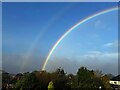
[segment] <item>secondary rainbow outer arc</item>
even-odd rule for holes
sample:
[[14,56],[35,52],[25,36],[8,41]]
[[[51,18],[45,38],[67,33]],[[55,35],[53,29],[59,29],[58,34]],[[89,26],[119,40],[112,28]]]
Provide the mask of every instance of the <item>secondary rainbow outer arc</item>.
[[93,18],[106,13],[113,11],[118,9],[118,7],[113,7],[115,8],[112,8],[105,10],[102,11],[89,16],[86,18],[80,21],[69,29],[62,35],[54,45],[50,51],[43,65],[42,70],[45,70],[45,68],[49,59],[53,52],[63,39],[71,32],[77,27],[87,21]]

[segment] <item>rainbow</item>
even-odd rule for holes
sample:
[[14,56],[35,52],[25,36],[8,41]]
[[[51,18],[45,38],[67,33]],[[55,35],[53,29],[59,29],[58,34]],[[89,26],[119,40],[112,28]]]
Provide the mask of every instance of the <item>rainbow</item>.
[[89,20],[100,15],[113,11],[118,10],[118,7],[114,7],[114,8],[107,9],[94,14],[89,16],[88,17],[83,19],[77,23],[65,32],[58,40],[54,45],[48,54],[48,55],[43,65],[42,70],[45,70],[45,68],[47,64],[49,59],[54,51],[63,39],[77,27]]
[[25,54],[24,59],[23,57],[24,61],[23,64],[21,66],[21,70],[24,70],[27,65],[28,62],[31,55],[32,55],[32,50],[33,52],[34,48],[39,41],[43,35],[43,33],[44,35],[46,31],[47,33],[47,30],[51,27],[49,26],[54,25],[55,21],[60,17],[68,10],[73,6],[71,5],[66,6],[64,9],[62,9],[57,13],[49,20],[48,21],[45,26],[41,29],[37,36],[36,38],[35,36],[35,39],[31,45],[28,49],[28,50]]

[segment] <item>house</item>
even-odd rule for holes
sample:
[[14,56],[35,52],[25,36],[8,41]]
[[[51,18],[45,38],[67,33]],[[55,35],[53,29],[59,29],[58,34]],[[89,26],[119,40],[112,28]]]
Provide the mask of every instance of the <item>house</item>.
[[109,83],[110,83],[112,88],[115,90],[120,90],[120,75],[119,75],[115,77],[110,80]]

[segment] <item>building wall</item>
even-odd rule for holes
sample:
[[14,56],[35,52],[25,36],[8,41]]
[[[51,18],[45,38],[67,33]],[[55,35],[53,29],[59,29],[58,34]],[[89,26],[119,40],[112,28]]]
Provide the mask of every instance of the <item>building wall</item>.
[[115,85],[120,85],[120,81],[114,81],[110,80],[109,83]]

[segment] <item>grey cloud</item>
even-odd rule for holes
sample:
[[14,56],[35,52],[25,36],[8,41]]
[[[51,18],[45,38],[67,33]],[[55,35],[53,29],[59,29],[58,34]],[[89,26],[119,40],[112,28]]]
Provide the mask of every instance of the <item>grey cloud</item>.
[[111,73],[115,75],[119,74],[118,73],[118,53],[107,53],[96,51],[90,51],[90,52],[86,54],[81,56],[77,56],[76,58],[70,58],[72,59],[68,58],[70,59],[64,58],[60,59],[59,57],[59,59],[55,58],[50,60],[49,61],[46,67],[47,70],[49,71],[53,71],[59,67],[60,67],[64,68],[66,72],[70,73],[74,73],[74,75],[77,71],[79,67],[84,66],[88,68],[88,69],[92,69],[94,70],[98,69],[103,71],[103,73]]
[[12,73],[25,72],[37,70],[40,70],[43,62],[44,58],[40,57],[35,57],[37,58],[33,57],[29,58],[28,63],[27,61],[27,65],[26,63],[24,67],[21,67],[24,65],[22,65],[24,61],[25,63],[25,59],[23,59],[23,55],[10,54],[6,54],[4,53],[2,57],[2,69],[7,71],[8,72]]

